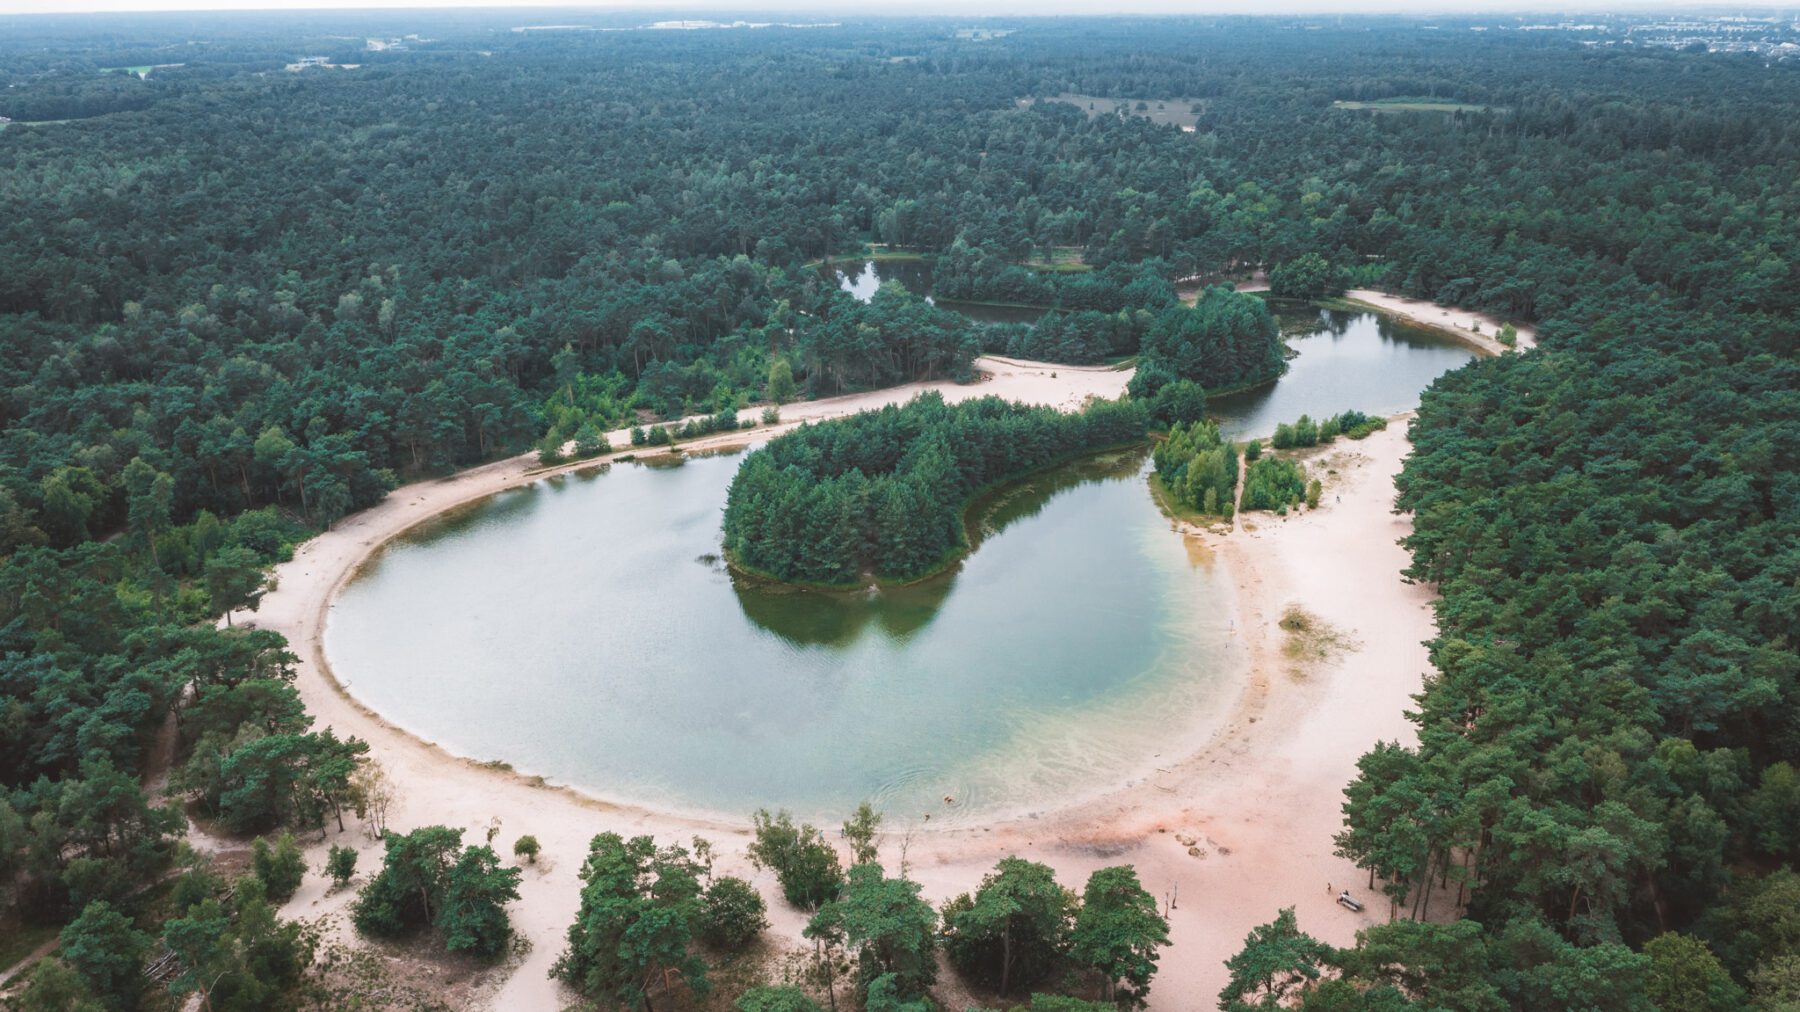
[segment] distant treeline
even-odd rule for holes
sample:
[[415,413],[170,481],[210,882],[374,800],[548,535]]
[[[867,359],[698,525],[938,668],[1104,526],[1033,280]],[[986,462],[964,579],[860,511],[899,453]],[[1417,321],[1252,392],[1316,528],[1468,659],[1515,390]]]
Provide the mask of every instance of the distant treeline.
[[1075,414],[988,397],[951,405],[932,392],[905,404],[805,427],[782,436],[746,457],[733,481],[724,517],[725,546],[736,564],[788,581],[835,586],[852,585],[863,579],[910,580],[929,574],[968,547],[963,515],[973,495],[985,487],[1087,451],[1143,439],[1148,423],[1146,408],[1136,401],[1100,401]]

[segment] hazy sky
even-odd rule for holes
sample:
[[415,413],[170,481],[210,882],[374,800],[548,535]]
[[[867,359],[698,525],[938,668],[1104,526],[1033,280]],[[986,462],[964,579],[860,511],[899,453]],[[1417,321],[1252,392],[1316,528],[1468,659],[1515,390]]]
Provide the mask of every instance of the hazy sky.
[[[0,14],[199,10],[490,7],[556,7],[598,9],[660,9],[693,8],[711,11],[766,11],[799,10],[861,14],[897,13],[980,14],[1158,13],[1418,12],[1443,13],[1481,11],[1586,11],[1681,6],[1687,8],[1712,4],[1663,0],[659,0],[621,0],[611,3],[588,0],[0,0]],[[1778,0],[1749,0],[1743,9],[1776,7]]]

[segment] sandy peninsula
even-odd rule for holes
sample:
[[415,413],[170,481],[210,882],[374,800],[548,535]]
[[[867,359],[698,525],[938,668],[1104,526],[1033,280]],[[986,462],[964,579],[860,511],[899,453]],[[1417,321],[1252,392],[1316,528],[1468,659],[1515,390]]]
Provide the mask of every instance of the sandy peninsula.
[[[1408,450],[1404,416],[1382,433],[1315,451],[1328,483],[1321,509],[1283,519],[1258,514],[1229,535],[1171,527],[1229,573],[1250,662],[1215,736],[1188,755],[1170,754],[1152,775],[1095,799],[1016,821],[916,832],[906,844],[907,869],[934,902],[974,887],[996,859],[1014,853],[1048,863],[1074,888],[1101,865],[1133,863],[1147,887],[1170,905],[1173,938],[1151,996],[1154,1009],[1210,1008],[1225,978],[1222,964],[1252,927],[1295,905],[1306,930],[1337,944],[1386,913],[1376,901],[1360,916],[1334,906],[1327,886],[1365,896],[1366,876],[1331,853],[1342,794],[1358,756],[1379,740],[1411,737],[1403,712],[1428,667],[1422,642],[1433,634],[1429,592],[1396,577],[1406,560],[1396,542],[1410,522],[1391,513],[1392,480]],[[364,739],[397,791],[390,826],[450,825],[479,841],[495,819],[502,853],[520,833],[538,836],[545,856],[527,870],[511,917],[531,948],[476,1004],[505,1009],[557,1009],[572,999],[546,976],[578,905],[578,869],[590,836],[607,830],[674,841],[703,833],[719,847],[721,872],[746,876],[770,898],[771,937],[781,946],[799,946],[804,915],[782,904],[773,879],[748,867],[745,825],[707,823],[601,802],[512,771],[457,757],[392,726],[357,702],[326,666],[321,636],[335,593],[381,543],[446,509],[549,474],[527,455],[407,486],[300,547],[256,612],[235,618],[284,633],[300,658],[297,687],[319,726]],[[926,384],[785,406],[782,423],[694,442],[689,448],[762,440],[797,423],[903,401],[928,388],[954,400],[989,394],[1066,408],[1122,391],[1130,372],[983,358],[974,385]],[[1317,617],[1348,645],[1323,661],[1300,665],[1287,656],[1279,618],[1294,605]],[[329,893],[315,874],[283,910],[291,918],[342,915],[355,890]],[[357,846],[365,875],[380,865],[380,847],[354,826],[309,842],[309,862],[318,867],[327,843]],[[900,841],[893,836],[884,843],[886,863],[898,866]],[[346,937],[344,917],[329,922],[328,936]]]

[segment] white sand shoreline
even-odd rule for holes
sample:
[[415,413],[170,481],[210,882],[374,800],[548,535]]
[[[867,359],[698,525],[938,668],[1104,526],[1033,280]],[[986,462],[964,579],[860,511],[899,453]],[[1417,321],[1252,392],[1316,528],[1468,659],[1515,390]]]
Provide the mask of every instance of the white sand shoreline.
[[[1523,351],[1536,347],[1536,330],[1532,325],[1508,320],[1487,312],[1414,299],[1374,289],[1348,289],[1342,299],[1424,327],[1444,332],[1488,355],[1500,355],[1512,350]],[[1266,274],[1258,270],[1249,280],[1234,283],[1235,290],[1243,292],[1264,292],[1271,289]],[[1501,328],[1510,321],[1516,329],[1516,342],[1512,349],[1504,345],[1496,338]],[[1185,302],[1188,294],[1198,295],[1198,289],[1190,289],[1182,294]]]
[[[1343,789],[1358,757],[1378,740],[1412,738],[1404,712],[1429,666],[1421,642],[1433,635],[1429,590],[1391,579],[1407,562],[1396,542],[1411,522],[1391,514],[1392,478],[1408,450],[1405,419],[1360,443],[1341,441],[1318,456],[1341,458],[1322,509],[1282,520],[1260,514],[1232,536],[1191,535],[1227,567],[1250,668],[1214,734],[1185,757],[1170,756],[1146,778],[1024,818],[938,828],[909,842],[908,869],[934,903],[972,887],[997,858],[1016,853],[1051,864],[1073,889],[1097,866],[1132,862],[1150,891],[1173,898],[1172,937],[1150,1001],[1153,1009],[1209,1008],[1224,980],[1222,961],[1281,906],[1297,906],[1305,929],[1336,945],[1384,915],[1374,903],[1360,916],[1333,906],[1326,884],[1363,894],[1364,877],[1331,851]],[[771,937],[796,946],[805,916],[782,905],[772,878],[748,868],[744,823],[688,817],[603,801],[454,756],[383,719],[334,681],[323,653],[323,626],[335,594],[382,544],[445,511],[551,474],[593,466],[595,460],[539,469],[533,457],[516,457],[403,488],[300,547],[251,621],[286,635],[300,659],[297,688],[318,725],[366,740],[397,790],[392,826],[451,825],[479,841],[492,817],[502,821],[496,846],[505,854],[518,834],[536,834],[546,855],[526,876],[511,916],[532,949],[489,1000],[495,1008],[555,1008],[567,998],[546,975],[579,902],[576,870],[595,832],[651,833],[668,842],[704,832],[721,851],[720,872],[748,876],[770,900]],[[941,389],[951,400],[989,394],[1066,408],[1123,390],[1130,372],[986,359],[980,364],[990,378],[974,385],[927,384],[783,407],[783,424],[694,440],[683,451],[760,441],[794,424],[903,401],[924,389]],[[1300,604],[1361,645],[1300,681],[1287,676],[1276,621],[1288,603]],[[327,894],[315,876],[283,910],[292,917],[343,912],[354,891]],[[379,865],[379,847],[353,829],[342,837],[334,832],[308,850],[315,866],[326,842],[355,844],[365,875]],[[897,865],[899,844],[891,833],[884,857]]]

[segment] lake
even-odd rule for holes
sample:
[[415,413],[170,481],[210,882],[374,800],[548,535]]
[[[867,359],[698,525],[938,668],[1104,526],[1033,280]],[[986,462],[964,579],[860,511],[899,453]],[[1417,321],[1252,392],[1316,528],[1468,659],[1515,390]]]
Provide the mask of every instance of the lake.
[[1383,416],[1417,408],[1421,391],[1440,375],[1469,361],[1476,353],[1450,335],[1369,311],[1325,309],[1302,303],[1270,300],[1291,353],[1286,373],[1276,382],[1246,391],[1208,399],[1208,410],[1228,437],[1270,437],[1278,424],[1308,414],[1315,420],[1352,409]]
[[932,294],[932,267],[928,261],[909,260],[892,260],[839,261],[820,269],[829,277],[835,279],[839,287],[864,302],[870,301],[882,283],[897,280],[913,293],[925,296],[928,302],[953,310],[973,320],[985,323],[1033,323],[1045,313],[1044,308],[998,305],[937,299]]
[[737,456],[699,457],[674,467],[628,464],[540,481],[445,516],[387,546],[333,604],[324,644],[336,674],[358,698],[408,730],[471,758],[498,759],[611,800],[742,819],[756,806],[782,806],[833,825],[861,800],[872,800],[899,827],[930,813],[934,822],[1023,814],[1102,792],[1198,745],[1246,660],[1230,634],[1235,605],[1228,581],[1160,515],[1147,493],[1144,451],[1106,454],[1007,487],[977,506],[978,548],[950,573],[914,586],[848,593],[798,591],[738,576],[720,563],[720,514]]
[[[802,591],[738,576],[720,562],[720,517],[737,456],[699,457],[675,466],[625,464],[547,479],[446,515],[385,548],[333,604],[324,642],[336,673],[358,698],[410,731],[472,758],[501,760],[607,799],[741,820],[756,806],[785,806],[811,819],[836,820],[864,799],[890,812],[899,825],[930,812],[936,822],[1027,813],[1103,792],[1198,744],[1245,659],[1230,635],[1233,591],[1151,502],[1142,452],[1109,454],[1042,474],[977,504],[978,548],[949,573],[917,585],[847,593]],[[1293,358],[1280,381],[1210,402],[1228,435],[1269,435],[1278,422],[1356,409],[1379,415],[1410,409],[1433,378],[1473,356],[1451,337],[1371,313],[1275,304]],[[884,278],[928,284],[927,265],[905,261],[873,263],[841,277],[864,298]]]

